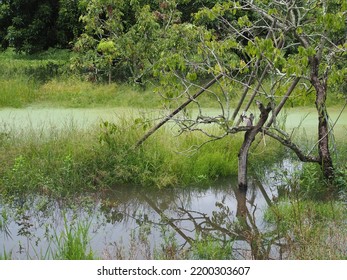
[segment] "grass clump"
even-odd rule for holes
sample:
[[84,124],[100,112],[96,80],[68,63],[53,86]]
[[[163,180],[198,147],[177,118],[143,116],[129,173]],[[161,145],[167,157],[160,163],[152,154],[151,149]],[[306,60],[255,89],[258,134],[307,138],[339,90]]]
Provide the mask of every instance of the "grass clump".
[[224,241],[216,239],[211,237],[206,237],[208,238],[203,238],[195,241],[192,246],[190,250],[192,255],[191,259],[206,260],[227,260],[234,259],[232,249],[232,241]]
[[336,201],[320,202],[309,200],[283,200],[268,209],[265,214],[265,220],[278,231],[278,235],[282,237],[286,244],[285,250],[286,258],[291,259],[345,259],[347,255],[346,247],[347,237],[346,223],[347,215],[346,206],[341,203]]
[[88,246],[90,242],[89,238],[89,234],[90,222],[79,222],[75,224],[70,225],[65,215],[64,220],[64,231],[58,234],[56,232],[54,242],[57,250],[53,254],[53,259],[68,260],[91,260],[95,258],[94,253]]

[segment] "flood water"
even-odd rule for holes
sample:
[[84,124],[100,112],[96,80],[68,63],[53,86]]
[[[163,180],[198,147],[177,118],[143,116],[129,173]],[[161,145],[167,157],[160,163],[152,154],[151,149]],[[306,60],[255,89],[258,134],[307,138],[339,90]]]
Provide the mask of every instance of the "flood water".
[[9,203],[4,202],[0,203],[0,211],[3,219],[0,240],[1,248],[15,259],[35,259],[44,257],[51,258],[50,252],[54,251],[58,243],[57,239],[62,231],[66,233],[66,227],[72,228],[74,224],[88,225],[88,236],[92,250],[98,258],[107,259],[151,259],[156,257],[156,252],[162,256],[166,254],[169,246],[174,243],[176,247],[175,252],[166,257],[179,257],[184,252],[188,250],[192,241],[209,237],[230,248],[233,252],[230,258],[244,259],[257,258],[280,258],[280,247],[262,240],[264,246],[260,245],[256,250],[250,245],[253,239],[263,234],[271,232],[271,227],[264,222],[263,215],[277,191],[269,187],[264,188],[256,182],[252,182],[247,194],[238,190],[235,180],[231,178],[206,187],[169,189],[150,191],[134,186],[115,187],[104,193],[91,194],[67,200],[36,196],[24,198],[17,198]]
[[[263,180],[251,179],[247,193],[240,192],[236,186],[236,177],[217,182],[209,186],[170,189],[150,191],[137,186],[112,186],[107,192],[86,194],[82,196],[66,199],[51,198],[46,196],[19,197],[4,201],[0,196],[0,256],[9,255],[14,259],[30,259],[53,258],[52,252],[56,250],[61,240],[61,233],[75,229],[79,226],[86,228],[90,245],[97,258],[108,259],[150,259],[158,257],[179,258],[184,254],[189,258],[200,257],[189,251],[191,241],[211,238],[223,246],[230,246],[230,258],[243,259],[282,259],[281,240],[264,219],[264,212],[276,197],[278,184],[270,169]],[[141,112],[125,108],[93,109],[73,109],[28,108],[24,109],[0,109],[0,130],[43,129],[47,127],[65,128],[67,124],[71,123],[79,128],[85,128],[97,124],[102,120],[115,121],[118,115],[141,115]],[[292,128],[299,122],[303,121],[305,129],[316,129],[316,116],[312,111],[289,112],[286,119],[287,127]],[[336,127],[342,137],[346,137],[347,125],[347,113],[343,112]],[[291,162],[285,161],[278,166],[282,169],[287,168],[289,173],[293,166]],[[337,118],[340,111],[336,109],[331,113],[334,122]],[[175,243],[175,250],[169,248]]]

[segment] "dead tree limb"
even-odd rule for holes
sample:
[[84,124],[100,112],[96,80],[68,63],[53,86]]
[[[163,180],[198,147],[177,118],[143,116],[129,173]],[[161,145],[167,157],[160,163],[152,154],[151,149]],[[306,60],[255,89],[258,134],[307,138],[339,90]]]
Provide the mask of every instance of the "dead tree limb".
[[172,112],[156,125],[149,130],[136,144],[136,147],[140,146],[145,140],[168,121],[181,111],[188,105],[192,102],[199,96],[220,79],[223,75],[221,72],[220,74],[215,77],[211,80],[205,85],[196,93],[192,96],[185,102],[177,108]]
[[[250,88],[250,86],[253,82],[255,78],[257,75],[258,70],[260,66],[261,61],[261,57],[259,57],[256,62],[253,70],[250,75],[240,99],[234,111],[231,119],[232,119],[233,122],[235,120],[242,105]],[[247,111],[260,87],[261,83],[268,71],[269,66],[267,65],[263,71],[260,79],[257,86],[254,90],[251,98],[246,106],[245,112],[246,111]],[[277,22],[273,22],[271,27],[268,32],[266,36],[266,40],[267,39],[273,34],[273,28]],[[237,122],[236,126],[237,126],[241,123],[241,119],[240,118]],[[282,45],[282,39],[280,45],[281,47]]]
[[[253,91],[252,95],[249,100],[244,109],[244,111],[247,111],[250,107],[260,88],[265,77],[268,72],[269,66],[268,64],[263,71],[261,77],[260,77],[256,87]],[[239,118],[236,124],[237,127],[241,122],[242,121],[241,118]]]
[[258,59],[255,64],[255,68],[252,72],[244,88],[244,90],[238,103],[234,111],[231,119],[234,121],[246,97],[252,83],[258,70],[260,63],[260,59]]
[[271,118],[267,124],[266,127],[270,127],[272,125],[276,118],[279,113],[285,104],[291,94],[296,87],[299,81],[300,81],[300,77],[296,77],[293,81],[289,88],[278,105],[275,109],[271,117]]
[[185,234],[176,224],[172,222],[170,218],[159,208],[157,207],[156,203],[149,198],[145,193],[142,193],[142,196],[145,200],[155,212],[165,219],[170,226],[189,244],[192,245],[193,239]]
[[289,148],[293,151],[295,152],[295,153],[302,162],[313,162],[320,163],[320,158],[318,157],[307,155],[306,156],[297,145],[289,140],[290,139],[285,139],[281,137],[275,133],[271,132],[267,129],[266,128],[262,128],[262,132],[265,134],[278,141],[283,145]]

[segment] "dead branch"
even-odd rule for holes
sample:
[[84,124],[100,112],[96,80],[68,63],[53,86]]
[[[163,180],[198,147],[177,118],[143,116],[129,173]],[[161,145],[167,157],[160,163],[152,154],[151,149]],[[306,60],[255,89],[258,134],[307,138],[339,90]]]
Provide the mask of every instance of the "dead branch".
[[305,155],[301,149],[294,143],[292,142],[288,139],[283,138],[276,134],[271,132],[266,128],[262,128],[262,132],[265,134],[278,141],[283,145],[289,148],[293,151],[295,152],[295,153],[302,162],[314,162],[319,163],[320,161],[319,157],[312,156],[308,155]]
[[199,96],[203,93],[211,86],[223,76],[223,74],[221,73],[218,75],[210,81],[201,89],[196,93],[189,99],[167,116],[160,122],[152,128],[136,143],[135,147],[136,147],[140,146],[143,142],[157,130],[162,126],[168,121],[171,119],[182,110]]
[[296,77],[298,78],[295,78],[291,85],[288,89],[281,101],[275,109],[271,118],[267,124],[266,127],[270,127],[272,125],[276,118],[279,113],[285,104],[291,94],[297,85],[300,80],[300,77]]

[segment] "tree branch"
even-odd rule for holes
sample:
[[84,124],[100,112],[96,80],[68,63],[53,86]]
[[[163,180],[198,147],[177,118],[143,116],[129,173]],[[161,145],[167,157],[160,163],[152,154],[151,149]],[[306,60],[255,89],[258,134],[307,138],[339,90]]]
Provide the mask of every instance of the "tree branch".
[[289,148],[293,151],[295,152],[295,153],[302,162],[311,162],[320,163],[320,161],[319,157],[312,156],[306,155],[303,152],[296,144],[292,142],[288,139],[285,139],[276,134],[271,132],[266,128],[263,128],[261,129],[263,133],[278,141],[283,145]]
[[211,86],[219,79],[224,75],[222,73],[218,75],[215,78],[210,81],[200,90],[196,93],[189,99],[171,113],[167,116],[160,122],[152,128],[136,143],[135,147],[136,147],[140,146],[143,142],[157,130],[162,126],[168,121],[171,119],[188,105],[204,92]]

